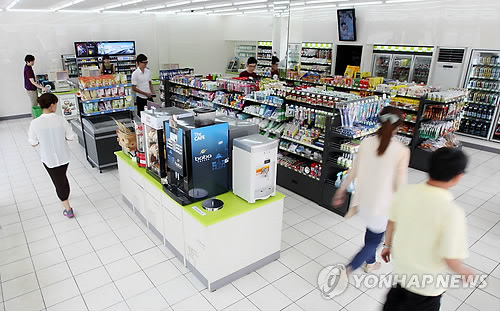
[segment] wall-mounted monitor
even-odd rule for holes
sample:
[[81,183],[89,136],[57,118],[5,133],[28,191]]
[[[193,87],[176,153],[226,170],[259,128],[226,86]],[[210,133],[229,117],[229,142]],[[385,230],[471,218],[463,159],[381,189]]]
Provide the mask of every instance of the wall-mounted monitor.
[[89,57],[98,56],[98,53],[97,46],[96,42],[75,42],[75,53],[77,57]]
[[339,35],[339,41],[356,41],[356,27],[355,8],[351,9],[345,9],[337,10],[338,31]]
[[101,41],[97,42],[75,42],[75,53],[77,57],[94,57],[106,55],[135,55],[135,41]]
[[97,42],[97,46],[99,55],[135,55],[135,41],[105,41],[101,42]]

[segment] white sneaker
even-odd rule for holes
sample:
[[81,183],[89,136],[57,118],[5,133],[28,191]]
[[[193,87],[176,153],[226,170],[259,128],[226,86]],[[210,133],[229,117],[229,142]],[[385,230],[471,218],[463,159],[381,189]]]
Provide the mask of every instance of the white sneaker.
[[372,264],[365,264],[363,268],[363,269],[366,273],[370,273],[377,270],[381,268],[381,264],[380,262],[376,262]]

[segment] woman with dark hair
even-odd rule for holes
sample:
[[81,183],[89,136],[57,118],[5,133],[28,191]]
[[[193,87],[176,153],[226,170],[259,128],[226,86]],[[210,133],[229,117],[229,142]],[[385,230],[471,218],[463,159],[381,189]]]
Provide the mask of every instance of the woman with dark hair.
[[380,268],[380,262],[376,262],[376,250],[384,235],[388,220],[388,211],[391,204],[393,193],[402,185],[407,183],[410,153],[409,149],[397,140],[392,139],[398,128],[402,123],[402,114],[400,110],[394,107],[388,106],[381,111],[379,118],[381,125],[375,136],[363,140],[360,146],[359,151],[347,176],[346,180],[337,191],[332,201],[332,206],[337,207],[343,205],[346,195],[346,188],[352,181],[356,180],[356,191],[348,214],[352,215],[356,209],[366,225],[365,244],[348,265],[346,270],[350,273],[366,263],[364,267],[366,273]]
[[101,75],[114,74],[115,74],[115,67],[110,61],[110,56],[108,55],[104,55],[103,58],[103,62],[100,68],[100,71]]
[[57,195],[63,204],[64,208],[63,215],[71,219],[75,215],[69,203],[70,186],[66,174],[70,158],[70,152],[66,141],[75,139],[75,134],[73,133],[69,124],[63,117],[56,114],[58,99],[53,93],[45,93],[38,98],[38,102],[44,113],[39,117],[31,122],[28,133],[29,142],[34,147],[39,147],[39,153],[41,160],[49,175],[56,189]]

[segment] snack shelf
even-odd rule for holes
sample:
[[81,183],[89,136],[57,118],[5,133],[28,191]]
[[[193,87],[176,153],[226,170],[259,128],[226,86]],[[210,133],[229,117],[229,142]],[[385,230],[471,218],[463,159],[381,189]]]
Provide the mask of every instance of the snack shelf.
[[193,97],[209,101],[211,101],[210,99],[204,98],[204,97],[192,94],[184,94],[176,92],[170,91],[169,92],[169,93],[174,94],[181,96],[189,97]]
[[280,150],[291,153],[293,154],[304,158],[310,160],[320,163],[322,163],[322,160],[318,160],[313,158],[314,157],[309,157],[303,154],[298,153],[294,151],[292,151],[282,147],[279,147]]
[[[119,96],[115,97],[109,97],[96,99],[86,100],[82,100],[82,103],[93,103],[103,101],[107,101],[121,99],[127,98],[128,96]],[[129,96],[133,96],[134,95],[129,95]]]
[[130,83],[126,83],[128,84],[120,84],[104,86],[97,87],[85,88],[80,88],[80,90],[94,90],[105,89],[109,89],[119,87],[129,87],[133,85]]
[[414,133],[410,133],[401,131],[397,131],[397,134],[403,135],[411,137],[415,136],[414,135]]
[[328,115],[333,116],[334,116],[334,113],[333,112],[335,108],[333,107],[324,106],[320,105],[314,105],[310,104],[295,100],[290,99],[286,99],[287,101],[294,102],[290,104],[293,105],[295,105],[294,103],[297,103],[296,105],[297,105],[305,107],[312,109],[320,110],[328,113]]
[[299,171],[299,170],[294,169],[290,167],[283,165],[280,163],[278,164],[283,167],[296,172],[312,179],[318,181],[320,181],[320,179],[316,177],[314,177],[312,176]]
[[83,116],[92,116],[106,114],[118,112],[125,111],[135,110],[136,108],[135,106],[131,106],[131,107],[124,108],[120,108],[116,109],[103,111],[90,113],[82,113]]
[[334,136],[339,137],[346,139],[356,139],[371,135],[375,134],[376,132],[376,130],[371,132],[365,133],[360,134],[352,136],[348,136],[335,131],[335,129],[332,129],[332,133],[330,133]]
[[345,167],[341,165],[337,164],[337,160],[336,158],[332,158],[330,157],[327,162],[329,166],[332,166],[342,170],[348,170],[351,168],[349,167]]
[[402,106],[390,105],[390,106],[403,110],[415,112],[418,112],[418,109],[403,107]]
[[211,102],[217,105],[222,106],[233,109],[241,111],[244,109],[241,108],[226,104],[222,103],[215,102]]
[[283,136],[280,138],[293,142],[295,142],[302,145],[322,151],[325,149],[322,147],[317,146],[309,143],[300,141],[293,138],[291,138],[287,136]]

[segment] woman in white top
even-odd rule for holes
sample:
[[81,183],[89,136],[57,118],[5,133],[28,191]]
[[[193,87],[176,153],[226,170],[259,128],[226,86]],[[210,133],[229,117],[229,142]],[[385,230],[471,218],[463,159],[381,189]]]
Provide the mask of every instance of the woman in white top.
[[65,217],[72,218],[74,214],[69,202],[70,186],[66,174],[70,159],[70,155],[67,140],[72,140],[75,136],[66,120],[61,116],[54,114],[57,108],[58,98],[53,94],[49,93],[45,93],[38,98],[38,102],[44,113],[39,117],[31,122],[28,134],[30,144],[34,147],[38,147],[42,163],[48,172],[56,189],[57,195],[62,202],[65,209],[63,213]]
[[352,214],[353,210],[357,209],[360,216],[366,223],[365,244],[347,267],[349,273],[366,263],[364,267],[365,273],[380,268],[380,262],[376,262],[376,250],[384,235],[388,220],[388,213],[393,194],[400,186],[407,183],[410,152],[408,148],[397,140],[392,139],[398,128],[402,123],[402,114],[399,109],[387,106],[382,111],[379,117],[381,123],[381,127],[375,136],[365,139],[361,144],[357,155],[345,181],[336,193],[332,201],[334,208],[343,205],[346,195],[346,188],[354,179],[356,183],[356,190],[348,214]]

